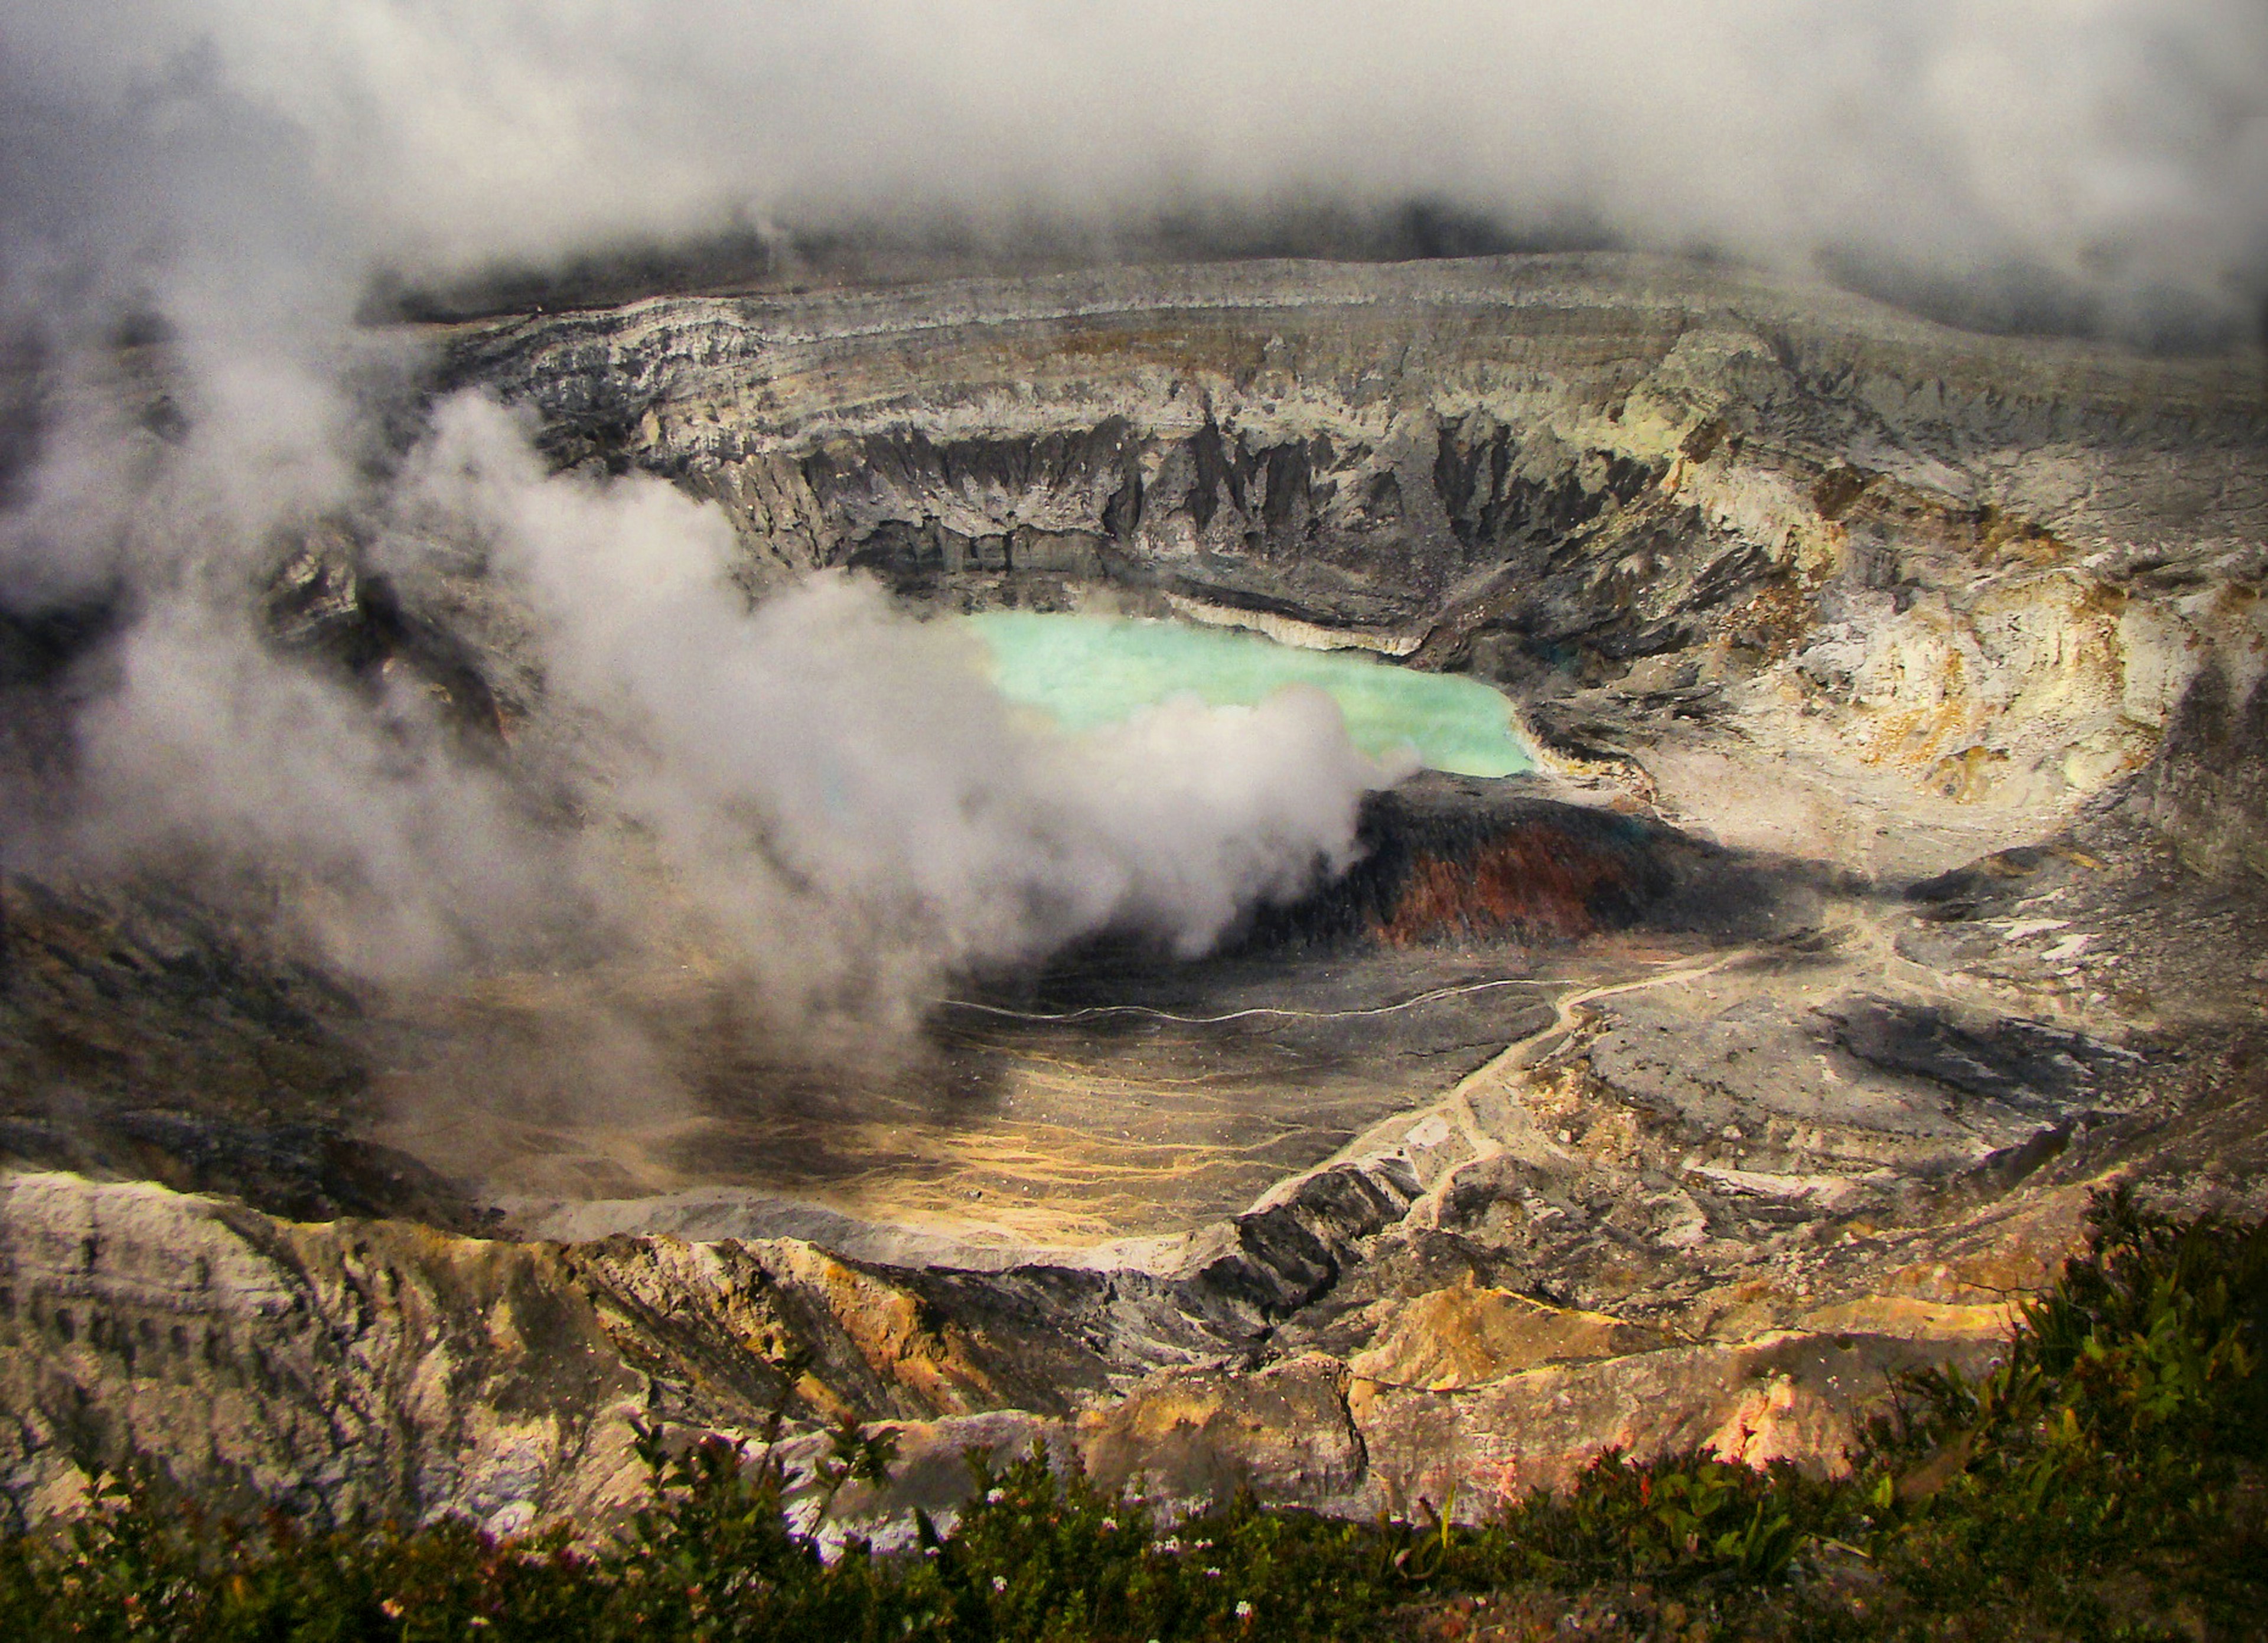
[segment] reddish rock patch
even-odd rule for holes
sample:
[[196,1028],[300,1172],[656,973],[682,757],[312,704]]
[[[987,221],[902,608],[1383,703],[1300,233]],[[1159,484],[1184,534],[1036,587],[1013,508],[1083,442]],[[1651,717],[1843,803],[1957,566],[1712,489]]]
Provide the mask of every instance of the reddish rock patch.
[[1425,855],[1414,861],[1390,912],[1376,927],[1379,939],[1399,947],[1450,939],[1511,937],[1569,941],[1595,934],[1602,926],[1597,909],[1605,898],[1619,903],[1636,888],[1636,876],[1624,854],[1543,821],[1520,824],[1471,851],[1454,857]]

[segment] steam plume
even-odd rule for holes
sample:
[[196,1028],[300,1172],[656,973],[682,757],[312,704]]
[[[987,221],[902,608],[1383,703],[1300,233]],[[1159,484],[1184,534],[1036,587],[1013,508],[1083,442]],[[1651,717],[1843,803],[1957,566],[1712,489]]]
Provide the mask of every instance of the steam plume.
[[722,512],[646,477],[600,483],[543,475],[522,429],[492,403],[464,397],[444,406],[404,489],[407,512],[482,538],[504,573],[526,588],[537,615],[555,711],[578,717],[612,786],[608,801],[643,830],[766,982],[765,995],[824,1009],[843,999],[917,1002],[946,970],[1029,961],[1105,927],[1149,932],[1187,955],[1204,951],[1256,900],[1288,897],[1351,859],[1359,797],[1408,772],[1372,763],[1349,742],[1336,705],[1319,692],[1286,692],[1250,711],[1172,703],[1120,726],[1072,737],[1019,715],[989,682],[972,638],[895,615],[869,585],[822,576],[747,613],[727,576],[734,542]]

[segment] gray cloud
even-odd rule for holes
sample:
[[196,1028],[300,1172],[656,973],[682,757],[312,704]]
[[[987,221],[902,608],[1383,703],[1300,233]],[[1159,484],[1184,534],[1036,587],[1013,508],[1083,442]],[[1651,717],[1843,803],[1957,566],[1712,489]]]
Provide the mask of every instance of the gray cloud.
[[1439,198],[1520,227],[1581,219],[1637,243],[1803,264],[1823,253],[1940,284],[2020,270],[2092,305],[2114,328],[2168,307],[2227,318],[2256,299],[2268,269],[2268,17],[2253,0],[2080,0],[2080,4],[1703,0],[1418,0],[1389,9],[1352,0],[1126,0],[1108,6],[1056,0],[690,0],[670,5],[372,0],[310,8],[267,0],[132,0],[103,7],[11,6],[11,66],[20,152],[38,125],[52,214],[115,208],[102,232],[144,254],[163,245],[173,281],[211,295],[232,256],[304,270],[379,259],[425,272],[558,254],[615,239],[699,232],[730,219],[809,221],[920,209],[1108,224],[1181,201]]

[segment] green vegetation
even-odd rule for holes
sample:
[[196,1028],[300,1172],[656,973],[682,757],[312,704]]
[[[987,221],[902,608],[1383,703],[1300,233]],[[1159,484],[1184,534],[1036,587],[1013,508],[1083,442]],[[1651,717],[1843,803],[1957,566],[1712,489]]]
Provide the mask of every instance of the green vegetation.
[[[0,1543],[0,1636],[31,1639],[1006,1639],[1307,1638],[2240,1638],[2268,1632],[2268,1224],[2173,1223],[2141,1212],[2122,1194],[2097,1204],[2091,1247],[2026,1314],[2003,1363],[1980,1383],[1937,1371],[1904,1383],[1851,1477],[1833,1483],[1683,1455],[1639,1465],[1605,1456],[1567,1496],[1535,1496],[1472,1528],[1424,1509],[1416,1521],[1346,1522],[1239,1501],[1174,1525],[1033,1457],[996,1471],[975,1455],[973,1499],[946,1534],[923,1518],[917,1552],[885,1558],[856,1543],[829,1565],[785,1509],[780,1465],[712,1441],[674,1455],[650,1440],[653,1502],[606,1549],[578,1551],[566,1530],[499,1544],[461,1524],[305,1532],[280,1517],[251,1528],[215,1521],[131,1471],[69,1529]],[[846,1426],[820,1474],[824,1492],[887,1473],[890,1443]]]

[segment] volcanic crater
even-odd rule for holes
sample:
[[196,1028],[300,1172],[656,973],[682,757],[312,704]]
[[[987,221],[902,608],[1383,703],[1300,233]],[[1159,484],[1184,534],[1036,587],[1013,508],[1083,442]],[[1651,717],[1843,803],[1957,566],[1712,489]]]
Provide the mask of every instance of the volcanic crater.
[[[1537,768],[1498,779],[1424,772],[1365,801],[1352,866],[1189,959],[1115,931],[1034,963],[957,976],[899,1045],[785,1047],[740,1010],[733,973],[704,950],[377,987],[267,943],[235,913],[147,883],[7,881],[0,1177],[0,1491],[34,1517],[130,1444],[202,1487],[343,1512],[469,1513],[501,1527],[628,1500],[636,1422],[748,1433],[778,1404],[803,1431],[844,1415],[898,1425],[910,1464],[895,1486],[843,1492],[837,1514],[884,1533],[955,1486],[922,1457],[973,1443],[1046,1442],[1183,1499],[1245,1484],[1269,1498],[1358,1511],[1550,1482],[1608,1443],[1832,1465],[1888,1371],[1992,1352],[2015,1293],[2073,1247],[2090,1190],[2119,1177],[2179,1206],[2263,1209],[2268,932],[2268,378],[2259,355],[2175,358],[1948,329],[1836,291],[1653,258],[1587,254],[1373,267],[1259,262],[727,298],[679,297],[427,328],[422,403],[469,389],[523,409],[559,473],[657,475],[728,517],[748,599],[847,571],[930,623],[1001,609],[1206,623],[1472,677],[1502,691]],[[416,679],[486,757],[508,764],[544,688],[508,600],[462,567],[373,568],[351,530],[317,525],[284,550],[265,607],[276,642],[320,668]],[[0,629],[14,760],[39,763],[41,712],[106,630],[98,612]]]

